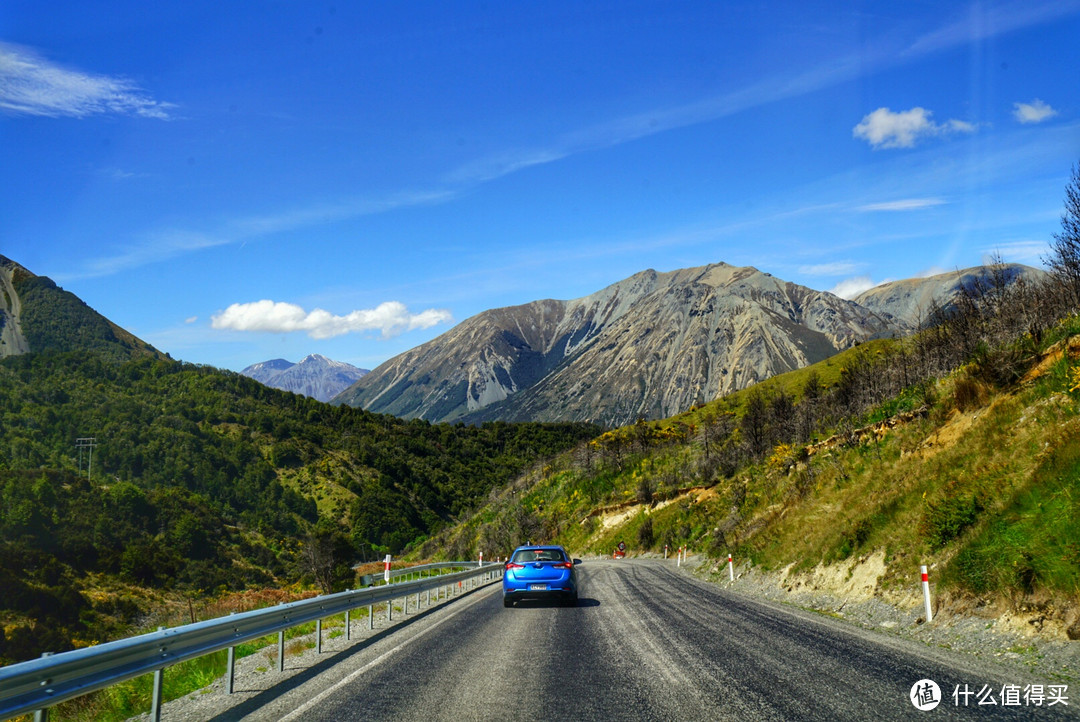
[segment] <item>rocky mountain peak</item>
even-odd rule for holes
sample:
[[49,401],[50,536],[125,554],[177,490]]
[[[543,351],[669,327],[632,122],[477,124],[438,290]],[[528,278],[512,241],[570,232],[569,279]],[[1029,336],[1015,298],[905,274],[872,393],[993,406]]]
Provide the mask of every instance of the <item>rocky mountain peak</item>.
[[333,360],[319,354],[309,354],[298,363],[293,363],[284,359],[275,359],[251,365],[239,372],[268,386],[312,397],[322,401],[328,401],[369,372],[346,363]]
[[581,420],[617,424],[675,414],[698,401],[711,399],[778,373],[807,365],[866,339],[896,331],[894,323],[837,296],[785,282],[755,268],[718,264],[664,272],[647,269],[584,297],[567,301],[546,300],[484,312],[465,321],[432,341],[384,363],[333,401],[406,417],[422,417],[432,421],[535,420]]

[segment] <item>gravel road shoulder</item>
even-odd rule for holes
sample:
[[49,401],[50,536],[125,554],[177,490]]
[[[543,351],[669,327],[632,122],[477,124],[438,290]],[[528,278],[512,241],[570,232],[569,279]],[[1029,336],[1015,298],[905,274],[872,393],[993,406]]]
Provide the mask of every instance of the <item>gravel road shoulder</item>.
[[882,634],[915,640],[928,646],[943,648],[1038,679],[1058,683],[1069,683],[1075,690],[1080,704],[1080,641],[1063,641],[1038,635],[1033,624],[1029,634],[1018,631],[1029,620],[1006,620],[990,615],[988,609],[986,616],[940,612],[929,625],[924,622],[922,598],[914,592],[898,604],[883,600],[880,596],[854,593],[843,595],[810,586],[795,584],[784,572],[769,572],[746,564],[734,566],[735,580],[730,581],[726,562],[691,555],[682,568],[688,573],[735,592],[819,613]]

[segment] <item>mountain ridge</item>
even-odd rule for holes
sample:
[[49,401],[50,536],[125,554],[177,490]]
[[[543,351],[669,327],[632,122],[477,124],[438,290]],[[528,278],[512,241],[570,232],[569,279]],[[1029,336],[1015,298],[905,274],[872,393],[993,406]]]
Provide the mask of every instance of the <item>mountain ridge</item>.
[[385,362],[332,401],[410,418],[419,417],[432,421],[537,420],[574,420],[613,424],[668,415],[781,372],[806,365],[864,340],[903,331],[901,326],[836,296],[783,281],[757,269],[722,263],[664,272],[644,270],[584,297],[565,301],[549,299],[481,312],[431,341]]
[[[972,267],[919,278],[905,279],[882,283],[855,296],[853,300],[863,306],[876,312],[888,314],[914,329],[924,324],[936,305],[948,306],[951,298],[964,289],[978,291],[979,287],[988,288],[996,282],[1011,284],[1021,280],[1028,283],[1040,281],[1046,277],[1046,273],[1039,269],[1015,263]],[[996,280],[993,274],[1000,274]]]
[[0,358],[34,352],[89,350],[101,353],[112,360],[127,360],[143,356],[164,359],[168,356],[100,314],[74,294],[61,288],[46,276],[39,276],[12,260],[0,254]]

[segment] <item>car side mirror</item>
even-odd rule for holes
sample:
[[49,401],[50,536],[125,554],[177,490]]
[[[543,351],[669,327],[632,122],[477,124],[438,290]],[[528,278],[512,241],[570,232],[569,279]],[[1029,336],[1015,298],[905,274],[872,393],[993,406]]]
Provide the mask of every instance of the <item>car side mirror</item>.
[[580,559],[573,559],[573,563],[575,566],[578,565],[582,564],[582,560]]

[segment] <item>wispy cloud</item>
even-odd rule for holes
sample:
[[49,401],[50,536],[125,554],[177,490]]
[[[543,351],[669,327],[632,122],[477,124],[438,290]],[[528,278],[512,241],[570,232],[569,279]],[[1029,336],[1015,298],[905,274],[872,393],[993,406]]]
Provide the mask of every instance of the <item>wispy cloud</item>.
[[137,178],[146,178],[149,174],[136,172],[114,167],[105,167],[97,170],[96,173],[99,177],[112,181],[121,182]]
[[800,266],[798,270],[802,274],[812,276],[834,276],[851,274],[856,272],[861,265],[848,261],[830,263]]
[[236,241],[344,220],[383,213],[403,208],[440,204],[455,198],[459,192],[451,189],[405,191],[381,197],[368,197],[360,196],[335,203],[325,203],[278,213],[243,217],[231,221],[221,233]]
[[140,243],[125,248],[113,255],[90,260],[81,272],[72,274],[55,274],[55,280],[65,282],[79,279],[101,277],[167,260],[192,252],[225,245],[232,242],[231,239],[212,234],[176,229],[169,229],[148,234]]
[[100,114],[134,115],[148,118],[167,119],[175,105],[155,100],[133,82],[125,78],[104,76],[66,68],[44,59],[31,49],[0,42],[0,111],[11,114],[56,117],[83,117]]
[[545,146],[513,149],[465,164],[447,175],[446,180],[452,183],[478,183],[487,182],[527,168],[554,162],[581,153],[613,147],[661,133],[717,120],[753,108],[813,92],[856,77],[866,69],[857,57],[845,57],[831,60],[796,74],[775,75],[733,91],[684,104],[650,110],[613,119],[606,122],[564,133]]
[[921,209],[943,205],[947,202],[940,198],[913,198],[884,202],[867,204],[857,207],[856,210],[865,212],[898,211],[908,211]]
[[853,129],[853,136],[867,141],[874,149],[885,148],[911,148],[925,138],[948,135],[956,133],[972,133],[976,129],[973,124],[955,119],[939,124],[931,120],[932,112],[921,107],[916,107],[906,111],[894,112],[886,107],[881,107],[864,117]]
[[961,13],[956,21],[942,26],[921,36],[898,54],[898,59],[905,60],[909,57],[917,57],[965,44],[977,42],[1025,28],[1052,22],[1060,18],[1076,14],[1080,9],[1080,3],[1075,0],[1059,0],[1029,1],[1023,0],[1019,2],[1006,2],[996,5],[984,3],[972,3],[967,13]]
[[1030,103],[1022,103],[1018,102],[1014,103],[1014,118],[1019,122],[1025,124],[1034,124],[1039,123],[1058,114],[1056,110],[1042,100],[1036,98]]
[[1007,262],[1025,263],[1038,266],[1042,264],[1043,260],[1050,252],[1050,244],[1044,240],[1019,240],[998,244],[991,248],[984,249],[983,254],[984,263],[988,263],[993,257],[998,256]]
[[162,262],[192,252],[227,245],[239,244],[265,236],[396,209],[444,202],[456,196],[456,192],[447,190],[404,192],[381,198],[357,198],[333,204],[324,204],[273,214],[248,216],[235,219],[210,232],[169,229],[147,234],[137,243],[122,249],[117,253],[90,261],[80,273],[58,274],[54,277],[60,282],[104,276],[154,263]]
[[211,324],[214,329],[279,333],[305,332],[313,339],[325,339],[349,333],[378,330],[384,338],[389,338],[409,330],[429,328],[440,323],[450,322],[452,317],[449,311],[442,309],[430,309],[411,315],[406,306],[398,301],[385,302],[373,309],[356,310],[342,316],[317,308],[309,312],[295,304],[265,300],[256,302],[232,304],[224,311],[211,317]]

